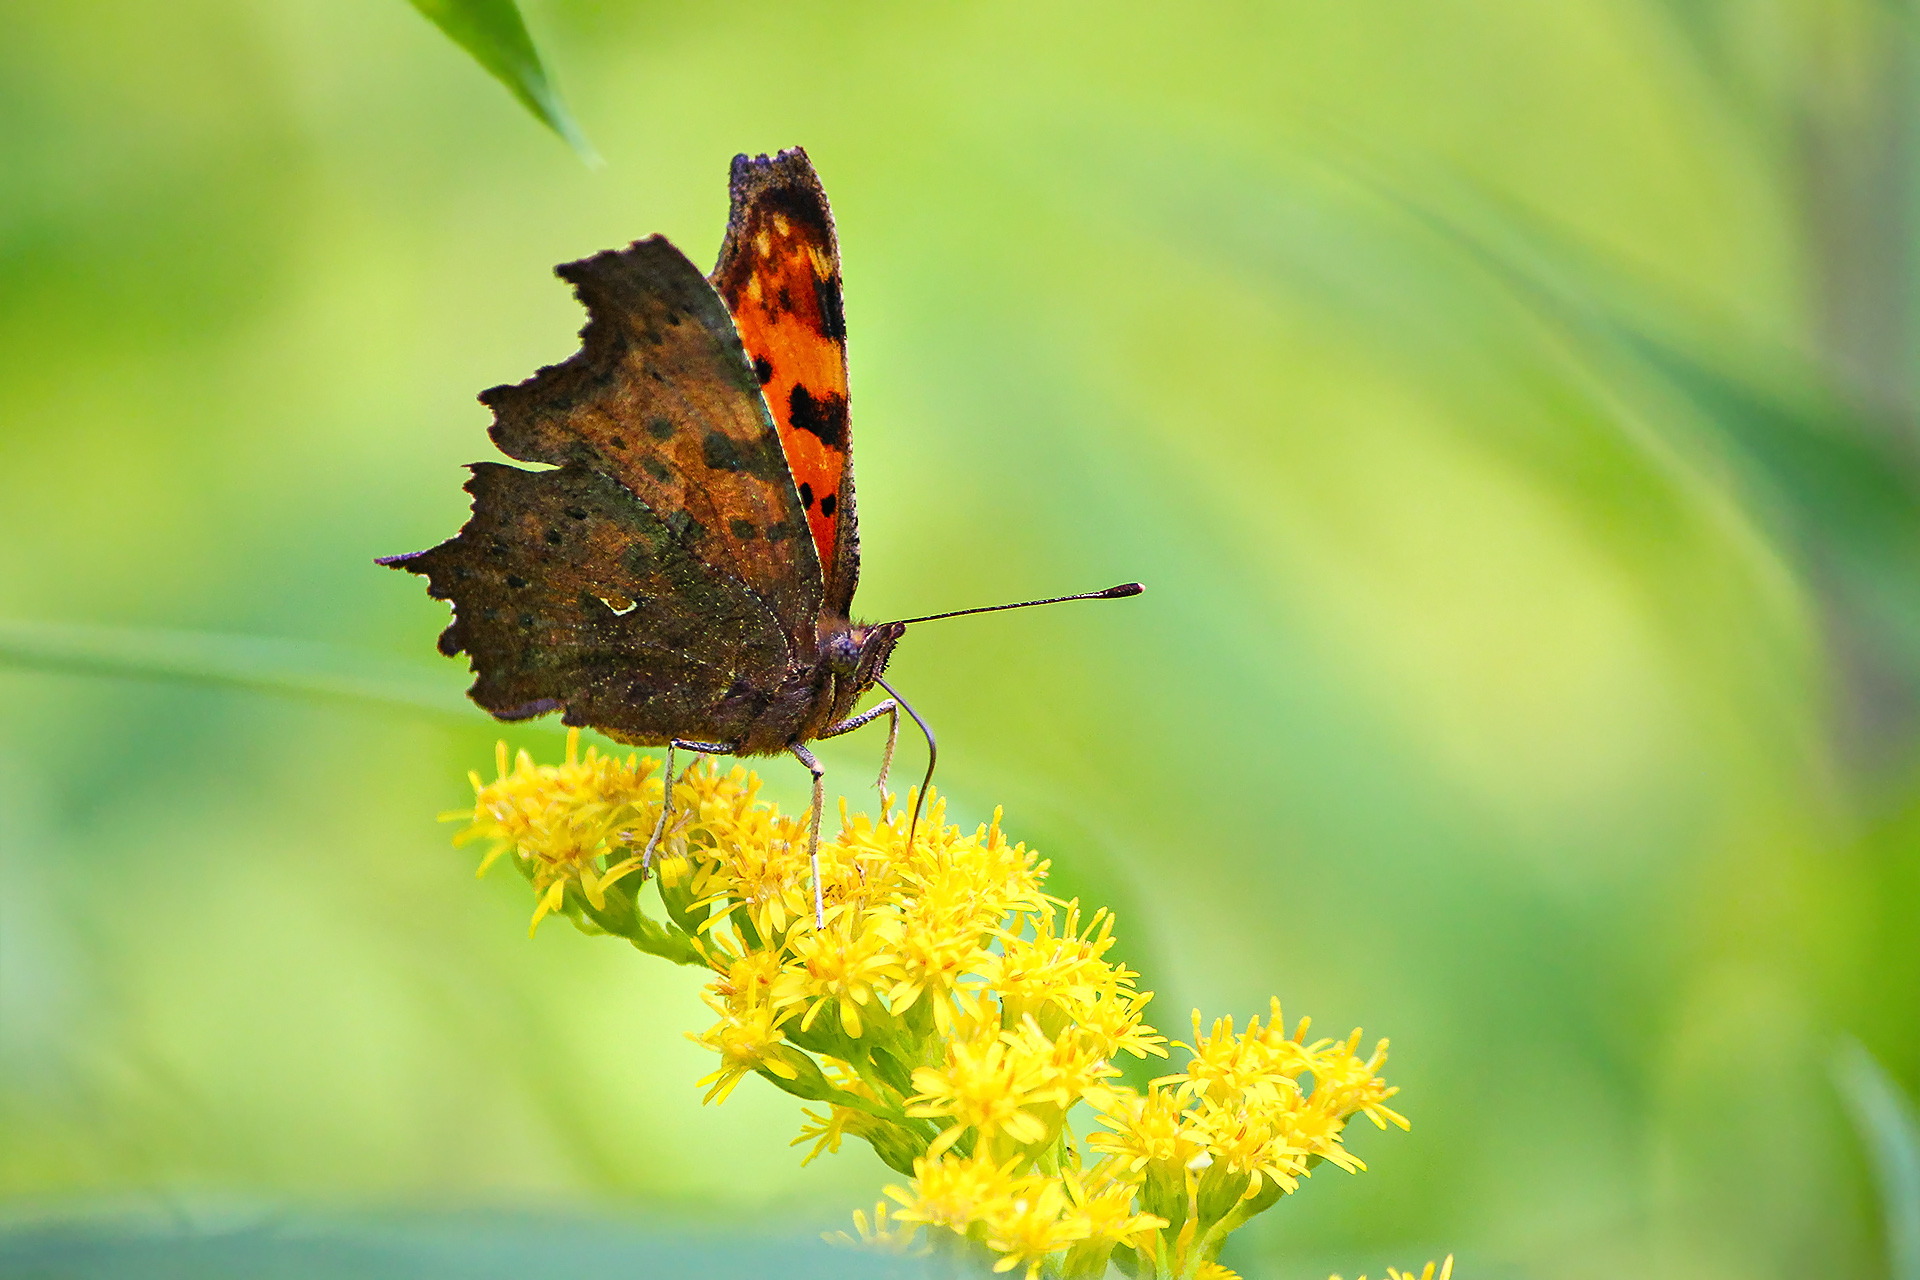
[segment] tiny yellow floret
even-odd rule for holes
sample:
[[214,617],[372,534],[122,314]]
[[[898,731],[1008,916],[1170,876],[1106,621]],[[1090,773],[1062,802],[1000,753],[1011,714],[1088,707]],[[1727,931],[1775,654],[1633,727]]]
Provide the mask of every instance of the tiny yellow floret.
[[[1436,1278],[1436,1264],[1432,1261],[1427,1262],[1422,1270],[1417,1274],[1410,1270],[1401,1270],[1390,1266],[1387,1270],[1386,1280],[1450,1280],[1454,1261],[1453,1255],[1448,1255],[1440,1267]],[[1339,1275],[1335,1274],[1328,1280],[1342,1280]],[[1358,1280],[1368,1280],[1363,1274]]]

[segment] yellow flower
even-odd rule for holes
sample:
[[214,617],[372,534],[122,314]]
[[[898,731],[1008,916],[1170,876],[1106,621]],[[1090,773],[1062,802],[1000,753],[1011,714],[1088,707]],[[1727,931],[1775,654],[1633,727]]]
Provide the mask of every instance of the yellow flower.
[[1398,1093],[1397,1087],[1389,1087],[1377,1075],[1378,1069],[1386,1061],[1388,1041],[1381,1038],[1370,1057],[1363,1061],[1357,1054],[1361,1032],[1356,1028],[1347,1041],[1314,1055],[1315,1101],[1325,1111],[1343,1118],[1356,1113],[1364,1114],[1383,1130],[1389,1122],[1404,1130],[1410,1127],[1408,1119],[1383,1104],[1384,1100]]
[[990,1031],[974,1040],[950,1042],[943,1066],[917,1069],[912,1076],[917,1093],[908,1100],[910,1117],[949,1118],[952,1122],[933,1142],[928,1154],[937,1157],[970,1129],[978,1133],[984,1150],[1002,1135],[1014,1146],[1034,1145],[1048,1136],[1048,1123],[1027,1108],[1054,1099],[1049,1061],[1030,1041]]
[[[1262,1029],[1258,1016],[1250,1020],[1246,1032],[1236,1035],[1231,1015],[1214,1020],[1210,1035],[1201,1032],[1201,1014],[1195,1009],[1192,1020],[1194,1039],[1190,1047],[1193,1055],[1184,1071],[1165,1080],[1178,1083],[1183,1097],[1208,1096],[1220,1102],[1255,1097],[1272,1103],[1301,1093],[1298,1076],[1312,1069],[1313,1061],[1297,1042],[1285,1038],[1283,1024]],[[1273,1002],[1274,1024],[1279,1024],[1278,1001]]]
[[1243,1105],[1222,1104],[1203,1097],[1197,1108],[1186,1113],[1190,1133],[1201,1143],[1212,1162],[1233,1174],[1250,1177],[1245,1194],[1251,1196],[1260,1192],[1263,1179],[1269,1180],[1284,1193],[1292,1192],[1306,1172],[1307,1147],[1295,1143],[1287,1109],[1253,1104]]
[[987,957],[980,974],[983,985],[998,995],[1008,1025],[1032,1015],[1049,1034],[1072,1020],[1075,1014],[1105,993],[1129,986],[1137,974],[1104,961],[1101,956],[1113,946],[1111,914],[1101,908],[1081,931],[1078,902],[1067,903],[1064,921],[1058,918],[1053,902],[1045,901],[1023,920],[1031,922],[1032,937],[1021,936],[1021,924],[1004,934],[1000,953]]
[[[579,753],[576,735],[557,767],[499,751],[497,780],[481,783],[460,839],[493,841],[483,867],[511,851],[536,892],[534,923],[557,910],[672,962],[705,967],[712,1026],[689,1038],[716,1054],[716,1066],[697,1083],[718,1103],[751,1073],[810,1103],[797,1139],[807,1163],[855,1136],[910,1180],[836,1238],[869,1246],[981,1253],[998,1272],[1091,1278],[1118,1262],[1208,1280],[1238,1280],[1208,1260],[1227,1234],[1292,1191],[1318,1158],[1350,1171],[1364,1168],[1341,1144],[1350,1116],[1405,1126],[1380,1075],[1386,1041],[1362,1058],[1359,1038],[1308,1041],[1305,1019],[1289,1035],[1276,1000],[1266,1020],[1194,1022],[1190,1061],[1139,1091],[1117,1083],[1119,1054],[1167,1057],[1168,1041],[1145,1020],[1151,996],[1115,957],[1114,916],[1046,895],[1047,861],[1003,834],[1000,814],[969,832],[945,822],[945,802],[934,795],[911,841],[907,807],[873,818],[841,808],[840,831],[819,844],[824,920],[816,924],[805,823],[761,801],[755,775],[701,761],[673,780],[673,814],[648,869],[640,864],[663,794],[655,761]],[[635,894],[647,870],[654,871],[665,921],[648,914]],[[1098,1131],[1077,1136],[1068,1121],[1082,1102],[1096,1115]],[[1435,1280],[1431,1266],[1419,1277],[1393,1270],[1390,1280]]]
[[759,779],[739,765],[722,775],[709,758],[683,774],[676,786],[674,828],[664,846],[685,855],[692,869],[689,891],[703,905],[718,903],[738,904],[764,936],[779,936],[796,913],[790,909],[805,898],[811,916],[806,830],[798,820],[785,818],[758,800]]
[[804,1120],[799,1133],[788,1145],[796,1146],[811,1142],[813,1148],[801,1159],[803,1167],[825,1153],[837,1153],[850,1126],[862,1118],[864,1114],[835,1104],[824,1117],[808,1107],[802,1110]]
[[736,1008],[710,1001],[723,1018],[705,1033],[688,1036],[696,1043],[717,1053],[722,1061],[717,1069],[699,1080],[696,1087],[709,1087],[705,1102],[724,1101],[739,1081],[752,1072],[765,1069],[786,1079],[797,1079],[798,1072],[787,1059],[788,1052],[780,1027],[778,1014],[768,1005],[744,1004]]
[[1049,1040],[1029,1018],[1018,1030],[1004,1034],[1013,1038],[1045,1064],[1045,1080],[1040,1094],[1063,1112],[1108,1080],[1122,1074],[1108,1060],[1105,1047],[1072,1027]]
[[[1387,1280],[1436,1280],[1435,1269],[1436,1263],[1429,1261],[1417,1277],[1413,1271],[1404,1271],[1391,1267],[1387,1268]],[[1452,1255],[1448,1255],[1440,1268],[1437,1280],[1450,1280],[1454,1260]],[[1330,1276],[1329,1280],[1341,1280],[1340,1275]],[[1358,1280],[1368,1280],[1363,1274]]]
[[885,1193],[903,1207],[895,1216],[903,1221],[950,1228],[963,1236],[975,1222],[984,1222],[1003,1211],[1024,1187],[1024,1180],[1013,1175],[1018,1158],[999,1164],[980,1156],[965,1158],[947,1156],[916,1160],[911,1188],[887,1187]]
[[708,987],[708,1003],[718,1009],[723,1003],[728,1009],[775,1006],[774,987],[782,971],[781,957],[776,952],[750,951],[736,957],[716,949],[710,952],[709,961],[717,974]]
[[1166,1058],[1166,1039],[1143,1021],[1142,1015],[1154,993],[1129,990],[1116,986],[1097,992],[1093,999],[1081,1003],[1073,1012],[1073,1021],[1080,1033],[1099,1046],[1104,1057],[1112,1058],[1122,1051],[1143,1059],[1150,1055]]
[[871,1222],[862,1210],[853,1211],[854,1235],[843,1232],[823,1233],[822,1238],[828,1243],[855,1246],[874,1251],[902,1254],[923,1254],[927,1250],[914,1248],[920,1224],[913,1222],[902,1223],[885,1199],[876,1202]]
[[477,795],[473,810],[447,816],[468,818],[470,824],[454,838],[456,845],[480,838],[494,841],[477,871],[481,874],[509,850],[522,859],[537,896],[530,934],[545,916],[563,908],[567,886],[576,885],[596,910],[606,907],[605,890],[642,866],[641,851],[659,804],[642,798],[657,762],[631,755],[623,762],[589,748],[583,758],[578,756],[578,730],[568,734],[565,762],[558,766],[537,766],[523,750],[509,772],[506,745],[500,742],[496,751],[497,780],[483,784],[477,774],[470,774]]
[[899,976],[900,962],[894,947],[901,931],[898,920],[884,916],[866,920],[864,929],[846,930],[835,920],[823,931],[804,930],[787,939],[792,958],[774,985],[773,1000],[782,1007],[805,1005],[800,1025],[803,1031],[810,1028],[821,1009],[837,1003],[842,1028],[849,1037],[860,1038],[863,1031],[861,1010],[871,1005],[883,1015],[886,1007],[875,1003],[876,989]]
[[[837,1152],[842,1140],[848,1135],[873,1141],[888,1123],[870,1114],[847,1106],[833,1105],[825,1117],[810,1109],[803,1109],[804,1122],[799,1133],[788,1145],[795,1146],[811,1143],[813,1148],[802,1159],[803,1166],[826,1153]],[[850,1091],[859,1090],[857,1083]]]
[[942,877],[926,896],[914,897],[901,893],[897,949],[900,976],[886,994],[893,1012],[904,1015],[924,999],[939,1033],[952,1034],[956,1012],[978,1018],[978,1007],[962,983],[988,960],[987,942],[1000,917],[989,919],[978,903],[951,891],[951,877]]
[[1156,1164],[1168,1169],[1183,1169],[1205,1150],[1191,1129],[1176,1094],[1154,1083],[1144,1095],[1129,1089],[1112,1089],[1094,1100],[1100,1122],[1114,1132],[1089,1134],[1086,1142],[1089,1149],[1113,1157],[1128,1174],[1137,1174]]
[[[1000,828],[1001,812],[997,809],[991,821],[966,838],[944,823],[944,800],[929,794],[928,819],[921,824],[924,845],[917,841],[909,859],[899,869],[900,878],[915,898],[972,903],[989,926],[999,926],[1010,912],[1037,910],[1045,900],[1041,887],[1048,866],[1022,844],[1009,844]],[[904,837],[907,818],[896,814],[889,825]]]
[[1018,1158],[999,1164],[984,1156],[965,1158],[949,1156],[917,1161],[911,1188],[887,1187],[887,1194],[902,1204],[897,1219],[942,1227],[964,1236],[977,1228],[986,1245],[1000,1256],[992,1268],[997,1274],[1025,1265],[1028,1278],[1037,1276],[1050,1257],[1086,1240],[1093,1220],[1076,1205],[1063,1178],[1042,1174],[1015,1174]]
[[1089,1226],[1087,1219],[1074,1211],[1061,1179],[1033,1174],[1018,1181],[1016,1194],[1000,1205],[986,1218],[986,1245],[1002,1255],[993,1268],[996,1273],[1010,1271],[1025,1263],[1029,1280],[1037,1276],[1051,1254],[1069,1248],[1085,1239]]
[[1134,1204],[1135,1188],[1129,1181],[1107,1181],[1089,1183],[1074,1175],[1067,1175],[1063,1181],[1073,1202],[1073,1212],[1084,1227],[1083,1240],[1104,1245],[1119,1242],[1133,1244],[1142,1237],[1168,1225],[1164,1218],[1137,1212]]
[[[1177,1085],[1180,1097],[1196,1104],[1191,1113],[1211,1152],[1239,1172],[1255,1175],[1247,1194],[1257,1194],[1263,1176],[1287,1192],[1305,1171],[1305,1156],[1318,1156],[1352,1173],[1366,1166],[1341,1146],[1341,1133],[1349,1116],[1363,1113],[1383,1128],[1390,1121],[1406,1128],[1406,1120],[1383,1103],[1396,1092],[1375,1074],[1385,1059],[1386,1041],[1381,1041],[1370,1058],[1361,1060],[1357,1052],[1361,1033],[1357,1028],[1345,1042],[1301,1043],[1308,1024],[1304,1019],[1292,1037],[1287,1037],[1278,1001],[1273,1001],[1267,1026],[1252,1018],[1244,1032],[1236,1034],[1231,1016],[1216,1020],[1204,1035],[1199,1012],[1195,1010],[1193,1056],[1184,1071],[1157,1082]],[[1310,1082],[1311,1094],[1304,1092],[1302,1081]]]

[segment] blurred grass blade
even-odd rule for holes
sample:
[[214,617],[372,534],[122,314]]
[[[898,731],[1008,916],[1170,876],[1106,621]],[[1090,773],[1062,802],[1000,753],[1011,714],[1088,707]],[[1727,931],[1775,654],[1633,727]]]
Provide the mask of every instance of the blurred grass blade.
[[412,5],[502,82],[529,111],[555,131],[589,166],[598,167],[602,161],[570,113],[541,59],[514,0],[409,0]]
[[469,719],[481,714],[462,698],[445,671],[316,642],[264,637],[22,621],[0,621],[0,666],[72,673],[208,683],[366,703]]
[[1833,1067],[1835,1082],[1869,1156],[1881,1200],[1890,1280],[1920,1280],[1920,1126],[1911,1103],[1870,1053],[1857,1042],[1848,1038],[1836,1052]]
[[[1780,531],[1811,554],[1803,556],[1829,586],[1841,587],[1850,605],[1899,648],[1910,668],[1920,669],[1920,479],[1899,444],[1898,432],[1849,402],[1813,358],[1753,341],[1732,327],[1648,297],[1621,297],[1633,273],[1596,255],[1525,211],[1487,201],[1469,215],[1404,204],[1477,259],[1591,357],[1627,366],[1681,397],[1743,471],[1748,488]],[[1607,371],[1607,384],[1628,391],[1637,382],[1619,366]]]

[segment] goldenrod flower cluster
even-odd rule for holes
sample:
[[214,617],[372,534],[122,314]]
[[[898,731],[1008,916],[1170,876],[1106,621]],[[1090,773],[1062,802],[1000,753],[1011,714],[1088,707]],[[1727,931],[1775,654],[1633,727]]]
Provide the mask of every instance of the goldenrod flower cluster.
[[[1166,1057],[1168,1041],[1143,1020],[1150,996],[1113,957],[1113,916],[1046,895],[1047,863],[1003,833],[999,817],[969,833],[948,824],[936,798],[910,841],[907,812],[889,809],[877,820],[841,809],[842,831],[818,850],[825,919],[816,927],[805,822],[760,801],[754,775],[701,763],[676,780],[669,826],[647,865],[645,846],[658,818],[663,786],[653,760],[579,754],[576,735],[557,767],[499,753],[499,778],[482,782],[460,838],[492,841],[482,868],[509,853],[536,891],[533,925],[553,914],[712,974],[705,997],[717,1021],[693,1039],[716,1054],[716,1068],[699,1083],[717,1103],[750,1074],[811,1103],[798,1139],[810,1160],[857,1137],[904,1177],[848,1240],[978,1259],[990,1270],[1061,1279],[1103,1277],[1111,1265],[1130,1277],[1232,1279],[1215,1260],[1228,1234],[1280,1200],[1322,1162],[1350,1172],[1364,1167],[1341,1140],[1352,1116],[1406,1128],[1379,1073],[1386,1041],[1363,1056],[1359,1030],[1343,1040],[1309,1039],[1304,1018],[1289,1032],[1275,1001],[1266,1020],[1194,1022],[1186,1065],[1137,1089],[1123,1082],[1116,1060]],[[652,877],[665,918],[643,911],[638,891]]]

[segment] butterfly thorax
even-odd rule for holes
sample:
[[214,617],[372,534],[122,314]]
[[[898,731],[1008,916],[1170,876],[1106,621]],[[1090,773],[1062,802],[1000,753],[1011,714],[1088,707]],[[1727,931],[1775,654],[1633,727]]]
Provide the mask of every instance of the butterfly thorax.
[[733,695],[711,709],[698,725],[667,736],[727,742],[741,755],[770,755],[816,738],[829,726],[847,718],[880,675],[904,627],[899,624],[864,625],[843,618],[820,621],[818,648],[812,663],[790,669],[776,688],[761,692],[744,680]]

